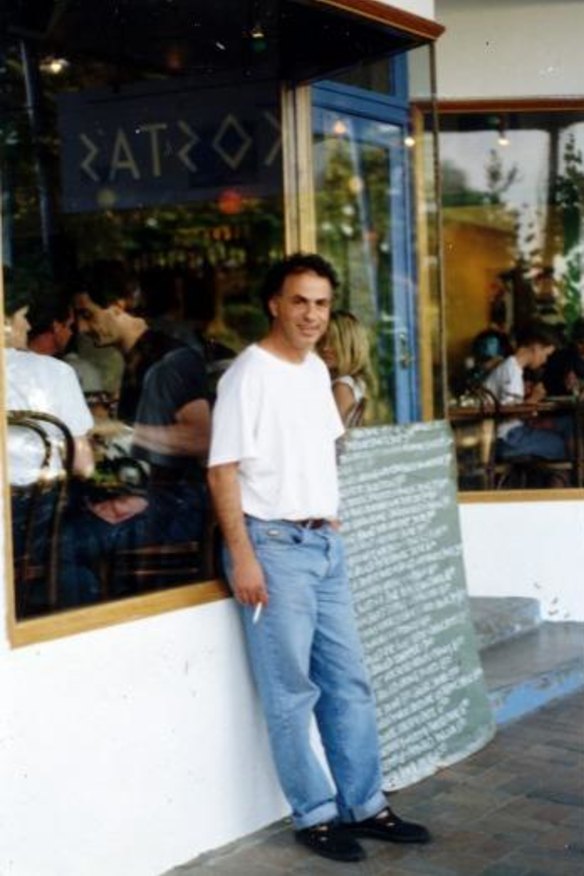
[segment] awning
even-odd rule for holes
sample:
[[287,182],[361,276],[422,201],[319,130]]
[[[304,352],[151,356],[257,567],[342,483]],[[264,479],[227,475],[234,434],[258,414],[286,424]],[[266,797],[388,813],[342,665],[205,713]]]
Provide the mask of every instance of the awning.
[[437,38],[443,29],[437,23],[374,0],[204,0],[43,0],[4,0],[0,13],[0,41],[11,42],[19,38],[38,45],[40,51],[118,64],[121,71],[136,68],[157,75],[180,75],[230,83],[247,79],[275,79],[297,83],[321,78],[355,63],[404,51]]

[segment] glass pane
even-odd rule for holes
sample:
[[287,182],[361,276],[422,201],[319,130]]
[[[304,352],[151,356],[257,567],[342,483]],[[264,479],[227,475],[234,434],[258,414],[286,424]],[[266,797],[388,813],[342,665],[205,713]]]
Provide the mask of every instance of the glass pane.
[[371,408],[371,417],[377,422],[392,421],[395,417],[397,387],[396,383],[395,336],[403,326],[397,327],[393,296],[393,282],[395,251],[392,245],[392,185],[400,185],[392,176],[394,169],[392,154],[400,146],[402,136],[400,127],[385,123],[360,119],[332,111],[318,110],[314,144],[315,187],[318,250],[336,265],[341,279],[339,306],[354,313],[370,331],[379,380],[378,393]]
[[283,252],[283,213],[281,127],[278,83],[261,80],[230,87],[225,71],[179,75],[179,66],[170,73],[133,57],[111,63],[93,52],[70,59],[18,44],[4,46],[1,80],[0,160],[5,298],[7,396],[17,612],[23,617],[215,577],[214,534],[210,532],[204,473],[209,413],[215,383],[231,356],[264,332],[263,318],[255,293],[268,263]]
[[[452,411],[475,404],[484,386],[495,394],[497,403],[505,406],[497,421],[489,472],[472,460],[473,435],[477,425],[460,426],[462,487],[502,486],[513,488],[578,485],[581,481],[579,440],[578,383],[584,376],[584,361],[579,350],[584,290],[582,267],[584,188],[584,114],[563,112],[525,113],[443,115],[440,140],[444,227],[444,260],[447,308],[448,364]],[[530,406],[528,412],[511,417],[511,399],[502,396],[497,383],[505,357],[520,375],[516,402]],[[546,329],[538,344],[549,349],[543,362],[533,351],[538,343],[533,328]],[[552,453],[560,435],[562,454]]]

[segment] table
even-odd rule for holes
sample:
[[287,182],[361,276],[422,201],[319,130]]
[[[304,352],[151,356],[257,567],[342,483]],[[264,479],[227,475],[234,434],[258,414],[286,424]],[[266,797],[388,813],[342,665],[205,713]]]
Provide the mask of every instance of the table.
[[[496,425],[505,420],[516,419],[527,421],[565,415],[571,416],[574,428],[574,446],[570,463],[574,476],[574,485],[581,488],[584,484],[584,400],[570,396],[560,397],[547,397],[538,403],[523,402],[510,405],[497,405],[489,400],[483,404],[454,405],[449,408],[447,416],[455,432],[459,462],[459,476],[469,475],[469,471],[465,469],[462,451],[471,451],[473,444],[473,430],[469,427],[475,426],[474,443],[478,453],[478,465],[474,465],[473,473],[484,480],[484,488],[493,488],[495,459],[494,452]],[[512,464],[514,460],[507,460]],[[541,460],[542,466],[546,462]]]

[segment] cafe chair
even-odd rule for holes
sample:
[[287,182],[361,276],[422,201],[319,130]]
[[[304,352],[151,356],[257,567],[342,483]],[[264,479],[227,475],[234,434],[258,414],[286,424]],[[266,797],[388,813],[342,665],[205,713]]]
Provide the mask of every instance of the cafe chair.
[[[26,430],[40,445],[41,455],[35,478],[29,486],[11,486],[12,499],[24,505],[24,529],[23,550],[14,559],[15,604],[17,617],[24,617],[58,608],[59,598],[59,577],[61,536],[63,516],[67,504],[73,466],[74,450],[74,441],[68,428],[61,420],[47,413],[25,410],[9,410],[7,414],[8,429]],[[60,455],[61,469],[55,475],[50,466],[52,454],[56,451]]]
[[453,423],[453,431],[460,489],[490,490],[494,488],[495,476],[495,442],[497,413],[500,405],[490,391],[481,386],[474,386],[472,392],[468,397],[477,414],[467,421]]
[[211,579],[217,577],[218,537],[218,528],[215,520],[210,513],[201,541],[191,541],[163,544],[153,544],[117,550],[110,555],[102,558],[99,571],[103,599],[118,598]]
[[549,460],[539,457],[527,455],[496,461],[493,466],[495,477],[494,488],[499,490],[512,489],[563,488],[572,486],[575,472],[572,460]]

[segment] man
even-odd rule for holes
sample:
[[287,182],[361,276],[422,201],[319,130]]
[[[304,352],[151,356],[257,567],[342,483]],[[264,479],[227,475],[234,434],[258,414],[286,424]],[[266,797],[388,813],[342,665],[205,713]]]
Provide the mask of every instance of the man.
[[[267,276],[261,297],[271,324],[265,339],[242,352],[220,381],[213,423],[209,484],[226,544],[226,571],[236,598],[240,604],[250,659],[264,709],[279,778],[292,809],[297,840],[319,855],[342,861],[356,861],[366,856],[355,836],[368,836],[399,842],[428,842],[427,829],[401,821],[387,806],[382,787],[374,704],[366,675],[353,614],[337,515],[338,493],[334,443],[344,430],[333,399],[327,368],[313,350],[327,326],[337,279],[331,266],[317,255],[296,254],[274,266]],[[310,744],[309,727],[314,713],[336,788],[332,788]]]
[[[18,580],[28,554],[28,566],[47,566],[55,517],[60,499],[60,477],[64,467],[60,450],[63,434],[60,429],[41,420],[36,422],[41,432],[19,426],[10,427],[8,438],[8,461],[10,474],[17,613],[21,616],[46,609],[46,595],[39,578],[30,589],[25,581]],[[40,355],[27,349],[27,337],[29,330],[28,313],[31,296],[27,285],[6,270],[4,313],[6,340],[6,407],[8,411],[30,411],[55,417],[68,429],[73,440],[72,474],[86,479],[93,472],[93,456],[88,434],[94,423],[73,369],[65,363],[50,356]],[[68,518],[78,513],[73,494],[69,493],[70,504],[59,532],[58,557],[59,566],[58,605],[63,608],[93,601],[97,596],[92,577],[85,575],[75,562],[74,540]],[[50,443],[50,457],[44,460],[43,433]],[[44,487],[36,493],[35,486],[42,481]]]
[[97,349],[113,347],[120,351],[124,359],[124,367],[118,404],[118,418],[129,425],[134,423],[144,380],[149,368],[167,353],[182,346],[179,341],[165,333],[151,329],[145,319],[129,310],[126,296],[127,284],[117,262],[100,262],[87,275],[83,290],[74,295],[73,302],[78,331],[90,337]]
[[[524,378],[524,368],[536,372],[543,367],[555,349],[555,338],[546,326],[532,325],[517,333],[517,351],[495,368],[483,383],[502,407],[525,402],[534,406],[545,397],[546,392],[543,383],[536,383],[528,393]],[[562,460],[566,458],[572,424],[564,418],[558,418],[553,422],[546,420],[536,424],[525,423],[516,417],[509,417],[501,422],[497,429],[497,453],[503,460],[519,456],[528,455],[550,460]]]
[[35,300],[29,310],[28,317],[30,328],[28,339],[28,348],[34,352],[45,355],[60,357],[64,355],[73,334],[74,317],[69,303],[58,297],[56,293],[49,290],[47,295],[40,300]]
[[210,437],[210,411],[204,361],[198,352],[163,333],[150,329],[146,320],[126,309],[122,287],[114,276],[98,287],[75,294],[74,303],[79,331],[89,335],[98,347],[114,346],[123,354],[125,363],[118,406],[118,418],[134,427],[130,459],[146,461],[148,474],[145,497],[132,495],[115,497],[92,505],[91,510],[99,521],[87,517],[79,523],[85,561],[89,562],[105,550],[111,551],[142,546],[200,540],[203,536],[207,505],[204,472]]
[[579,395],[584,387],[584,318],[578,318],[573,323],[570,333],[570,342],[566,347],[556,350],[550,357],[546,364],[543,376],[543,381],[548,395],[554,396]]

